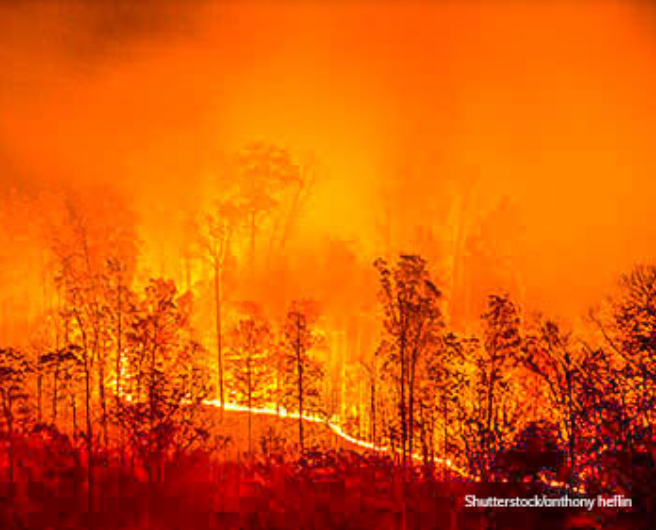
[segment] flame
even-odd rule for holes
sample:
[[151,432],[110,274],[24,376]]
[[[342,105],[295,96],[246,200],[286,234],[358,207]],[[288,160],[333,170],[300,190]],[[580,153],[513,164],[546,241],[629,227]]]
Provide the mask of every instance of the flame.
[[[333,433],[342,439],[360,448],[381,453],[391,453],[391,448],[377,445],[349,435],[335,420],[325,419],[315,415],[309,415],[303,414],[302,419],[307,422],[326,425]],[[280,410],[265,407],[261,408],[252,408],[227,401],[224,406],[225,410],[240,412],[249,412],[253,414],[275,416],[283,418],[299,419],[299,413],[289,411],[281,407]],[[470,473],[453,463],[451,458],[435,458],[436,463],[456,473],[460,478],[480,483],[480,478]],[[544,476],[539,476],[540,482],[555,489],[567,489],[568,485],[566,483],[550,479]],[[205,400],[204,405],[221,408],[221,400]],[[587,492],[583,486],[576,486],[571,490],[579,495],[583,495]],[[422,462],[423,458],[419,453],[415,453],[410,456],[415,462]]]
[[[370,442],[349,435],[336,421],[319,417],[315,415],[307,415],[289,411],[283,408],[279,410],[271,408],[252,408],[234,403],[229,402],[225,402],[224,407],[225,410],[240,412],[249,412],[253,414],[275,416],[282,418],[298,419],[301,417],[303,421],[312,423],[325,425],[336,435],[342,439],[354,445],[367,450],[383,453],[391,453],[390,447],[376,445]],[[449,459],[436,458],[437,463],[446,467],[455,472],[463,478],[477,480],[473,476],[457,466]],[[221,408],[221,401],[215,399],[203,401],[205,405],[214,407]],[[416,453],[411,455],[412,459],[419,462],[423,460],[420,454]]]

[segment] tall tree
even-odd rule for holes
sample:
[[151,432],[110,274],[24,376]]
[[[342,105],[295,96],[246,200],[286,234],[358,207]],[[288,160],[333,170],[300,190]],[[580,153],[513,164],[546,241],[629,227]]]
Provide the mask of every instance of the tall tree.
[[656,402],[656,265],[640,265],[621,277],[619,291],[612,301],[610,326],[606,328],[605,337],[614,350],[620,355],[626,364],[635,388],[639,388],[635,402],[640,424],[646,426],[642,437],[652,439],[655,431],[656,416],[654,409]]
[[432,281],[429,274],[426,261],[419,256],[413,255],[401,255],[393,269],[385,260],[380,259],[375,262],[380,281],[380,298],[384,313],[384,322],[386,349],[385,367],[397,391],[398,409],[400,420],[400,437],[403,460],[413,453],[418,379],[418,370],[422,357],[435,345],[443,325],[443,318],[438,304],[441,294]]
[[322,366],[318,361],[310,356],[311,352],[322,344],[323,338],[316,330],[315,326],[318,316],[317,305],[307,301],[292,303],[287,313],[283,328],[283,341],[285,356],[284,403],[287,409],[298,413],[299,443],[300,451],[304,454],[305,444],[303,426],[304,421],[303,416],[308,412],[318,412],[321,407],[320,383],[323,376]]
[[507,295],[490,295],[487,310],[483,315],[483,337],[482,362],[478,365],[481,372],[480,382],[484,406],[481,442],[481,448],[484,459],[483,470],[488,472],[493,453],[501,449],[506,428],[509,424],[507,407],[513,392],[510,385],[512,369],[518,365],[521,342],[520,327],[521,323],[519,310]]
[[526,353],[523,359],[530,371],[538,375],[547,386],[549,403],[552,411],[556,415],[567,440],[569,463],[572,479],[576,476],[577,463],[576,458],[581,420],[583,413],[581,396],[581,383],[585,375],[582,370],[580,360],[576,358],[570,334],[562,331],[559,325],[549,319],[538,323],[538,332],[525,338],[523,347]]
[[[601,337],[598,348],[588,348],[586,360],[593,366],[590,370],[600,381],[596,384],[588,378],[584,381],[583,394],[585,402],[595,404],[584,408],[586,422],[597,430],[590,435],[600,440],[607,440],[602,449],[606,451],[614,446],[628,452],[633,459],[638,453],[647,454],[653,451],[656,434],[654,408],[656,404],[656,264],[636,265],[631,271],[621,276],[617,290],[603,303],[588,314]],[[633,463],[616,466],[633,469]]]
[[[236,167],[237,199],[244,217],[249,236],[249,260],[251,274],[254,278],[256,267],[256,244],[258,232],[261,222],[275,212],[272,233],[276,233],[276,227],[282,226],[283,239],[291,228],[290,219],[295,217],[304,199],[304,195],[309,188],[310,179],[303,179],[300,167],[293,159],[289,151],[272,144],[257,142],[247,145],[236,157]],[[292,199],[287,223],[280,222],[282,194],[295,184],[296,191]]]
[[247,311],[249,315],[240,320],[231,333],[231,346],[228,357],[231,367],[231,385],[238,402],[248,406],[248,441],[249,453],[252,453],[252,407],[261,407],[270,400],[274,374],[271,366],[272,356],[271,352],[272,334],[269,325],[262,317],[254,304],[248,304]]
[[[458,336],[452,333],[447,333],[440,340],[437,347],[426,357],[424,370],[426,374],[421,391],[421,402],[423,415],[421,424],[424,435],[427,439],[424,443],[425,460],[434,461],[435,439],[437,424],[441,424],[441,454],[444,462],[450,459],[452,443],[451,439],[464,391],[466,376],[464,366],[468,349],[471,345],[469,340]],[[445,474],[449,466],[444,466]]]
[[223,346],[223,307],[224,303],[223,288],[223,275],[231,250],[232,239],[239,223],[239,211],[231,202],[222,202],[217,204],[214,213],[206,216],[198,231],[199,235],[198,241],[203,258],[207,261],[211,269],[213,278],[213,293],[215,318],[214,325],[216,344],[217,366],[217,382],[216,386],[221,406],[222,414],[225,406],[225,392]]
[[129,320],[126,336],[129,364],[126,383],[130,398],[123,406],[121,419],[131,438],[132,445],[144,464],[151,486],[163,479],[164,463],[178,436],[184,432],[187,443],[205,435],[186,420],[193,411],[198,410],[208,395],[209,389],[204,373],[198,363],[203,351],[198,344],[189,341],[188,327],[192,301],[189,295],[179,295],[173,282],[158,279],[150,281]]
[[56,426],[59,401],[66,397],[74,399],[74,391],[73,384],[81,366],[79,347],[71,344],[57,350],[39,356],[38,363],[43,369],[45,373],[49,373],[52,379],[51,386],[51,421]]
[[51,198],[56,206],[48,209],[43,221],[43,233],[54,258],[55,281],[58,291],[64,333],[63,344],[79,346],[84,384],[84,394],[88,472],[88,511],[93,514],[94,484],[94,402],[98,399],[100,406],[100,421],[105,445],[108,445],[108,401],[107,384],[111,377],[109,359],[115,341],[112,332],[112,305],[108,296],[108,278],[112,273],[110,263],[117,259],[125,265],[125,279],[130,278],[136,265],[137,243],[132,212],[126,207],[122,197],[109,188],[79,190]]
[[377,423],[379,419],[377,415],[377,402],[378,398],[377,393],[380,366],[379,368],[381,352],[385,351],[380,346],[370,360],[361,362],[361,366],[364,373],[369,391],[369,439],[372,444],[376,445],[378,440],[377,435]]
[[8,442],[8,458],[9,462],[8,473],[8,481],[13,490],[15,479],[15,466],[16,462],[15,445],[15,439],[18,407],[25,406],[28,398],[27,385],[27,377],[31,370],[31,366],[22,352],[14,349],[2,349],[0,353],[0,405],[2,409],[2,417],[6,431],[6,435]]

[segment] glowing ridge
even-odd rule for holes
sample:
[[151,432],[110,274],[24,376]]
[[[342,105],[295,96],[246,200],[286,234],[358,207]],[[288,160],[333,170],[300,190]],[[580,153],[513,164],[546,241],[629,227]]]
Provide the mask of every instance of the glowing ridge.
[[[350,443],[368,450],[387,453],[391,451],[389,447],[382,446],[378,446],[370,442],[356,438],[348,434],[336,423],[330,420],[316,416],[303,414],[302,420],[313,423],[320,423],[328,426],[336,435]],[[288,418],[299,419],[299,414],[295,412],[291,412],[281,407],[279,410],[271,408],[252,408],[234,403],[225,402],[224,407],[225,410],[242,412],[249,412],[256,414],[275,416],[283,418]],[[462,477],[472,480],[478,480],[465,471],[459,468],[449,459],[443,459],[438,457],[434,460],[439,464],[445,466],[458,474]],[[207,400],[203,402],[206,405],[218,408],[221,408],[221,401],[217,399],[213,400]],[[423,460],[420,454],[415,453],[411,455],[412,459],[418,461]]]
[[[392,452],[389,447],[375,445],[372,443],[354,437],[346,433],[339,425],[332,421],[315,416],[303,414],[303,420],[312,423],[320,423],[326,425],[338,436],[350,443],[365,449],[386,453]],[[257,414],[275,416],[283,418],[288,418],[299,419],[299,414],[295,412],[291,412],[281,407],[279,410],[271,408],[252,408],[234,403],[226,402],[224,408],[231,411],[246,412]],[[455,472],[461,477],[475,482],[479,482],[480,478],[473,475],[455,465],[449,458],[444,459],[437,457],[435,459],[436,463],[444,466]],[[540,477],[541,482],[552,487],[564,489],[568,486],[564,483],[548,479],[545,477]],[[221,401],[216,399],[214,400],[207,400],[203,402],[206,405],[219,408],[221,407]],[[420,454],[415,453],[409,456],[414,460],[420,462],[424,460]],[[574,489],[575,493],[585,494],[585,490],[582,486]]]

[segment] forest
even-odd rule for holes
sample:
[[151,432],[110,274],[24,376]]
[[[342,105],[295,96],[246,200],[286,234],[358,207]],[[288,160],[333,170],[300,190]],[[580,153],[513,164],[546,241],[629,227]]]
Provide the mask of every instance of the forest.
[[[0,201],[0,529],[362,528],[651,529],[656,518],[656,270],[652,149],[643,133],[656,124],[653,28],[642,23],[654,11],[633,2],[553,6],[353,2],[150,2],[99,1],[59,0],[0,4]],[[466,505],[472,498],[615,499],[626,501],[610,507],[506,508]]]
[[[340,274],[345,291],[358,273],[374,284],[372,303],[347,321],[350,342],[368,346],[337,357],[339,314],[322,312],[321,299],[235,299],[236,282],[257,283],[273,273],[284,279],[286,270],[267,271],[266,254],[284,246],[310,187],[306,174],[284,149],[255,143],[236,156],[211,207],[185,224],[189,242],[178,255],[188,288],[170,279],[145,275],[141,268],[135,216],[111,189],[27,195],[14,190],[3,227],[29,227],[42,246],[43,305],[35,308],[22,333],[0,350],[0,397],[2,401],[3,497],[49,506],[51,499],[71,495],[91,514],[120,511],[107,506],[124,498],[123,484],[144,489],[146,500],[177,485],[180,474],[238,474],[251,487],[285,472],[302,481],[288,466],[301,466],[302,473],[356,473],[407,473],[420,475],[403,486],[513,483],[583,495],[625,495],[651,515],[655,470],[654,402],[656,391],[656,265],[639,265],[620,276],[614,293],[589,310],[581,330],[543,314],[526,312],[509,293],[487,295],[480,318],[468,326],[457,325],[448,311],[444,281],[425,258],[413,253],[380,258],[361,271],[354,262]],[[344,255],[319,263],[317,273],[344,265]],[[18,500],[3,514],[23,517]],[[346,442],[336,443],[333,424]]]

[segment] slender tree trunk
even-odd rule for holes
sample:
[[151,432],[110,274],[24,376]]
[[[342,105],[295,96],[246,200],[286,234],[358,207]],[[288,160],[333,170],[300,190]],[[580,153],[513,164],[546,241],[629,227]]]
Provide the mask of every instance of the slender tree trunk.
[[122,377],[122,301],[122,281],[119,275],[119,281],[117,297],[117,340],[116,363],[116,402],[117,414],[120,408],[121,389]]
[[98,388],[101,405],[102,416],[101,419],[101,425],[103,432],[103,440],[105,448],[108,448],[108,442],[109,444],[108,436],[107,407],[105,389],[105,368],[104,353],[99,360],[99,373]]
[[491,455],[490,442],[490,437],[493,429],[494,417],[494,395],[496,379],[495,367],[492,363],[489,376],[487,398],[486,425],[483,434],[483,457],[486,461],[482,463],[486,476]]
[[443,405],[443,423],[444,421],[443,430],[443,435],[444,439],[443,444],[443,458],[444,480],[447,481],[449,473],[449,468],[447,464],[448,454],[448,406],[445,398]]
[[248,414],[248,438],[249,454],[253,455],[252,454],[252,411],[251,409],[252,405],[251,394],[249,390],[248,409],[249,407]]
[[407,461],[407,425],[405,396],[406,390],[405,386],[406,384],[405,341],[403,336],[401,337],[400,358],[400,366],[401,370],[400,385],[400,404],[401,426],[401,444],[403,464],[405,468]]
[[72,412],[73,432],[73,433],[74,438],[77,432],[77,419],[76,400],[74,392],[71,392],[71,408]]
[[55,426],[57,422],[57,417],[58,387],[59,365],[57,364],[53,373],[53,383],[52,406],[52,422]]
[[376,390],[375,375],[371,379],[371,384],[370,391],[371,401],[370,405],[371,409],[371,439],[374,446],[376,445]]
[[93,454],[93,433],[91,415],[91,375],[87,357],[88,353],[85,351],[85,403],[86,425],[87,447],[87,471],[88,491],[87,506],[90,519],[93,513],[94,507],[93,497],[94,493]]
[[567,397],[568,408],[569,432],[568,448],[570,464],[570,487],[573,483],[575,472],[576,459],[575,450],[576,443],[575,436],[575,431],[576,427],[573,406],[573,404],[572,371],[571,373],[569,354],[565,353],[566,371]]
[[408,414],[409,418],[408,433],[408,451],[410,458],[412,458],[414,447],[414,428],[415,424],[414,417],[415,390],[416,361],[413,353],[413,357],[410,360],[409,389],[408,387],[409,399],[409,409]]
[[249,455],[253,456],[252,455],[252,395],[253,391],[252,384],[252,361],[250,357],[247,362],[248,362],[247,382],[248,390],[248,439]]
[[282,356],[280,350],[277,353],[277,358],[276,388],[276,412],[279,417],[281,413],[282,389],[283,368],[282,363]]
[[215,328],[217,348],[217,361],[218,365],[217,380],[217,384],[221,406],[221,416],[223,417],[225,407],[224,384],[222,345],[222,308],[221,285],[221,269],[218,263],[214,264],[214,286],[215,308]]
[[122,362],[122,284],[122,276],[119,271],[117,299],[117,338],[116,365],[115,369],[116,373],[116,390],[115,401],[116,415],[118,420],[117,425],[119,441],[118,440],[121,465],[123,467],[125,458],[124,443],[124,434],[123,425],[121,420],[122,408],[121,404]]
[[298,360],[298,383],[299,405],[299,442],[301,450],[301,454],[304,454],[304,441],[303,424],[304,404],[303,373],[303,367],[299,353]]
[[419,432],[421,447],[423,462],[424,467],[427,468],[429,461],[428,438],[427,420],[426,418],[424,401],[420,399],[418,403],[419,411],[419,426],[420,432]]
[[304,452],[303,421],[303,406],[304,396],[303,379],[304,375],[302,353],[302,348],[300,336],[300,315],[297,315],[297,336],[296,353],[297,359],[298,381],[299,416],[299,443],[302,456]]
[[42,423],[42,381],[43,377],[41,373],[39,373],[37,379],[37,385],[38,413],[38,423]]

